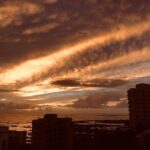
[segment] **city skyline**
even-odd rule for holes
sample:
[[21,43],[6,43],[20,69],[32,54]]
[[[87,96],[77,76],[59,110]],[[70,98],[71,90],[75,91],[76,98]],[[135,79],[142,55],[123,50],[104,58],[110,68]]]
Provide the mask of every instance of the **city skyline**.
[[139,83],[150,83],[150,71],[149,67],[150,61],[150,10],[150,1],[132,0],[120,0],[117,4],[115,0],[79,0],[75,1],[69,0],[21,0],[10,0],[4,1],[0,0],[1,5],[0,8],[0,65],[0,118],[3,120],[12,115],[12,117],[22,116],[30,118],[30,115],[36,116],[46,113],[56,113],[64,115],[70,115],[74,118],[80,118],[79,115],[89,115],[89,118],[94,118],[101,114],[109,114],[128,115],[127,100],[127,95],[126,91]]

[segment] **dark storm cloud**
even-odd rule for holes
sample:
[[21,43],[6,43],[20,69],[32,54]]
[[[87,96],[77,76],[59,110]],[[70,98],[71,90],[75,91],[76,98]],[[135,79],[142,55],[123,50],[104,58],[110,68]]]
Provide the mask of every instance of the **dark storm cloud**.
[[71,1],[65,0],[40,0],[20,1],[16,0],[12,1],[9,0],[5,1],[1,1],[0,12],[3,12],[0,22],[4,23],[0,31],[0,45],[1,49],[0,54],[0,60],[1,66],[9,67],[23,61],[44,55],[62,46],[96,34],[98,32],[102,32],[109,31],[115,27],[119,25],[126,24],[130,24],[145,20],[149,14],[150,10],[149,7],[150,1],[144,1],[138,0],[126,1],[122,0],[117,2],[114,0],[83,0]]

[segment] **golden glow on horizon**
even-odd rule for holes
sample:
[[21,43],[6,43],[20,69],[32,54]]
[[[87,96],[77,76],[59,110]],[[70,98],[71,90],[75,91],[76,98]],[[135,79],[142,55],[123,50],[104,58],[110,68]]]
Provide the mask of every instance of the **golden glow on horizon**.
[[54,108],[55,108],[59,107],[57,108],[62,107],[64,108],[65,106],[73,104],[77,99],[72,99],[70,100],[66,100],[54,102],[46,103],[38,104],[38,106],[50,106]]
[[44,88],[43,86],[43,88],[40,86],[35,86],[37,85],[33,86],[27,86],[23,88],[21,88],[19,94],[24,97],[36,96],[37,95],[46,94],[51,93],[65,91],[63,89],[57,88]]
[[[119,40],[124,40],[135,35],[138,36],[145,32],[149,30],[150,24],[149,20],[141,23],[135,25],[134,23],[132,26],[122,26],[117,30],[113,30],[112,32],[104,34],[105,35],[98,35],[98,36],[87,39],[82,42],[78,43],[75,45],[71,47],[62,49],[57,52],[53,54],[48,55],[48,56],[35,59],[27,61],[19,65],[14,68],[9,68],[11,69],[4,72],[0,75],[0,83],[3,84],[10,84],[18,82],[16,81],[28,80],[34,76],[32,75],[37,75],[45,71],[50,68],[51,68],[64,64],[68,61],[70,57],[76,55],[81,52],[91,47],[99,46],[99,45],[107,43],[111,43],[112,41]],[[114,60],[107,65],[110,65],[116,64],[116,63]],[[120,61],[130,61],[128,57],[126,57],[126,59]],[[149,57],[149,56],[150,55],[146,56]]]
[[121,102],[119,101],[108,101],[106,105],[108,107],[114,107],[118,106]]

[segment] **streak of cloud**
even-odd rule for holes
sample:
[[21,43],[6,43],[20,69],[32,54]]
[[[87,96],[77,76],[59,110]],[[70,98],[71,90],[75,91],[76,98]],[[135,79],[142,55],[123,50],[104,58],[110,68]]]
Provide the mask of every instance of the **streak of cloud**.
[[[9,70],[1,74],[0,78],[2,79],[3,77],[3,82],[0,83],[2,84],[6,84],[13,83],[17,82],[21,80],[29,80],[30,77],[35,76],[42,72],[46,71],[47,68],[51,68],[56,67],[61,65],[65,65],[66,62],[75,55],[79,54],[81,52],[85,51],[89,48],[92,47],[99,46],[106,43],[110,43],[113,41],[120,40],[124,40],[127,38],[134,36],[139,36],[144,32],[148,31],[149,30],[150,22],[146,21],[138,24],[127,27],[123,27],[118,30],[119,31],[114,32],[114,31],[107,33],[102,36],[102,35],[92,38],[85,40],[82,42],[80,42],[75,45],[68,48],[65,48],[53,54],[48,55],[48,56],[31,60],[28,61],[16,67],[12,70]],[[25,71],[28,70],[28,72]]]
[[21,2],[17,1],[19,2],[7,2],[3,3],[3,4],[0,8],[0,27],[3,27],[4,28],[8,26],[13,24],[16,25],[21,25],[23,23],[22,16],[23,15],[33,15],[37,13],[41,13],[39,12],[43,11],[43,7],[37,4],[28,2]]

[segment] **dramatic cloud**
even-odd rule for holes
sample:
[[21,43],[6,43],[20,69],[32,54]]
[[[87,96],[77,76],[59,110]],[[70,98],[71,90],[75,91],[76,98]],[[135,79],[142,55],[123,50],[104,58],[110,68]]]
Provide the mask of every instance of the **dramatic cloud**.
[[58,80],[51,83],[55,85],[66,86],[70,86],[68,87],[72,86],[91,87],[112,87],[119,86],[123,84],[127,83],[127,81],[121,80],[117,79],[119,80],[100,79],[99,80],[97,79],[93,80],[89,80],[88,82],[88,79],[85,83],[82,81],[75,80],[71,79],[73,80],[69,79],[61,79],[63,80]]
[[6,111],[7,107],[12,107],[16,113],[20,107],[24,111],[45,109],[47,111],[54,107],[74,111],[85,108],[102,110],[103,109],[112,108],[116,109],[126,107],[126,90],[136,84],[141,82],[150,83],[150,71],[149,67],[150,61],[150,1],[142,0],[121,0],[117,2],[114,0],[45,0],[0,0],[0,60],[0,98],[2,105]]
[[9,102],[0,101],[0,111],[1,113],[8,112],[12,112],[20,110],[26,110],[34,108],[32,105],[28,104],[19,103]]
[[[71,58],[87,50],[88,48],[97,47],[106,43],[107,42],[112,42],[116,40],[123,40],[131,36],[141,34],[141,32],[146,31],[149,29],[150,22],[145,22],[144,23],[137,25],[125,28],[122,29],[117,32],[107,33],[107,34],[103,36],[99,36],[86,40],[75,45],[75,46],[63,49],[56,53],[52,54],[50,54],[44,57],[31,60],[25,62],[20,65],[19,65],[12,70],[8,70],[8,72],[4,72],[1,76],[3,78],[3,82],[13,83],[20,80],[29,80],[30,77],[34,76],[34,79],[37,79],[36,76],[42,78],[40,77],[41,75],[39,74],[45,75],[45,72],[47,72],[47,70],[53,74],[53,69],[57,69],[57,67],[64,66],[66,66],[71,60]],[[139,59],[137,55],[142,51],[142,54],[147,56],[147,58],[143,58],[142,60],[143,62],[143,59],[148,59],[149,57],[149,50],[146,48],[142,49],[135,52],[137,59]],[[134,52],[131,52],[131,58],[134,54]],[[28,74],[24,73],[26,69],[27,71],[28,69]],[[124,59],[124,57],[126,57],[123,52],[122,54]],[[142,26],[143,27],[142,30],[139,31],[139,30]],[[102,55],[103,51],[103,50],[100,50]],[[128,59],[128,58],[129,57],[125,58]],[[10,73],[11,75],[11,76],[9,75]],[[110,57],[109,60],[111,57],[110,55]]]
[[9,25],[21,25],[23,22],[23,16],[33,15],[39,13],[43,10],[43,7],[35,3],[25,2],[18,2],[20,1],[12,2],[6,1],[0,8],[0,27],[7,27]]
[[51,23],[37,27],[35,27],[31,29],[26,29],[24,32],[24,34],[36,34],[48,32],[50,30],[56,27],[58,25],[55,23]]
[[106,92],[98,94],[88,96],[88,97],[83,98],[79,99],[72,104],[67,106],[70,106],[68,107],[81,108],[86,108],[84,109],[91,108],[101,108],[116,107],[114,108],[123,107],[127,107],[127,100],[123,98],[125,97],[124,93],[114,92]]

